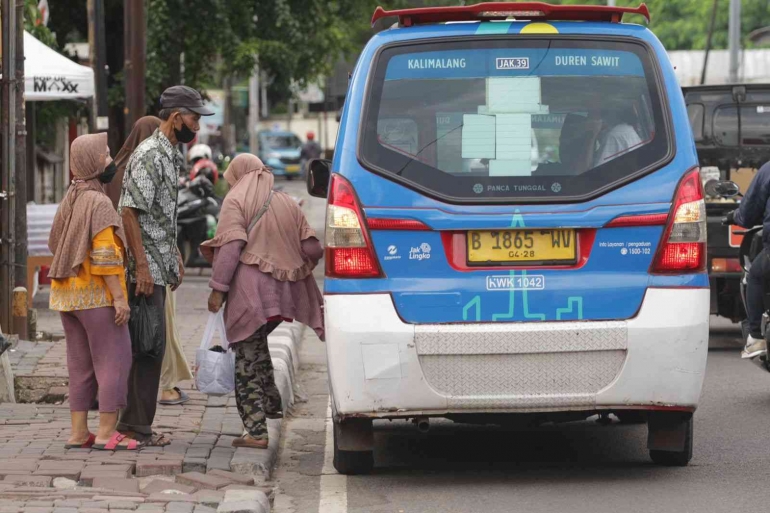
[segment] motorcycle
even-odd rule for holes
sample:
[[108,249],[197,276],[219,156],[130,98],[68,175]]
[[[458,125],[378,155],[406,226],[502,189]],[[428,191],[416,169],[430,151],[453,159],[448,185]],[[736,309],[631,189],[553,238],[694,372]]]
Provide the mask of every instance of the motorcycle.
[[[181,176],[178,183],[177,216],[177,244],[186,268],[210,268],[211,266],[203,257],[199,250],[200,244],[206,240],[213,238],[215,234],[222,202],[214,193],[214,187],[207,173],[193,173],[191,177]],[[294,196],[289,196],[302,207],[304,203],[304,199]],[[283,186],[276,186],[275,191],[283,191]]]
[[196,268],[211,267],[200,252],[199,247],[202,242],[213,237],[215,233],[221,206],[221,202],[215,197],[213,183],[202,173],[190,180],[180,180],[177,204],[177,245],[182,256],[185,267]]
[[[741,269],[740,290],[740,295],[745,310],[748,303],[747,298],[748,276],[752,263],[763,248],[762,236],[763,232],[762,226],[757,226],[740,231],[733,232],[737,235],[743,235],[739,250],[739,260]],[[712,180],[705,184],[706,192],[711,195],[726,198],[741,196],[740,187],[733,182]],[[766,280],[764,284],[764,311],[762,316],[761,329],[762,336],[766,341],[770,341],[770,331],[768,327],[770,323],[770,280]],[[767,353],[750,359],[753,363],[766,371],[770,372],[770,360]],[[744,319],[740,324],[744,344],[748,339],[750,330],[748,320]],[[727,216],[722,219],[723,226],[731,224]]]

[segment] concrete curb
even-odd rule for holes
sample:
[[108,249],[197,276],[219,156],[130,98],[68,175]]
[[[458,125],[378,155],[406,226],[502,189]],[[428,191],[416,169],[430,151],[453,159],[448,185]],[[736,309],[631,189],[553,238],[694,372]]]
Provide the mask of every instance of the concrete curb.
[[[304,327],[297,322],[289,324],[285,323],[278,327],[268,338],[268,344],[273,364],[276,384],[281,396],[284,415],[288,415],[289,410],[295,400],[296,379],[300,366],[299,352]],[[237,448],[230,463],[231,472],[253,476],[257,482],[271,480],[273,470],[276,464],[282,431],[282,420],[268,419],[268,428],[269,444],[267,449]],[[221,504],[218,513],[238,513],[248,506],[254,506],[258,501],[254,498],[238,498],[233,497]],[[256,512],[269,512],[269,505],[264,509],[251,509]]]
[[224,501],[217,507],[217,513],[270,513],[270,506],[268,498],[264,492],[256,490],[228,490],[225,494]]

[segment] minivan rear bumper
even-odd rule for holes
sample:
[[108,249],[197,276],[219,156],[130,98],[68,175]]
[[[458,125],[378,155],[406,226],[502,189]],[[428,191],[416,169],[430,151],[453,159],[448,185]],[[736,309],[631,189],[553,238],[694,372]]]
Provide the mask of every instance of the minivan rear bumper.
[[698,289],[648,289],[637,317],[623,321],[604,321],[422,325],[405,324],[399,317],[389,294],[351,295],[329,295],[325,297],[327,357],[335,413],[341,417],[389,418],[460,413],[516,413],[634,409],[696,409],[704,377],[708,345],[709,289]]

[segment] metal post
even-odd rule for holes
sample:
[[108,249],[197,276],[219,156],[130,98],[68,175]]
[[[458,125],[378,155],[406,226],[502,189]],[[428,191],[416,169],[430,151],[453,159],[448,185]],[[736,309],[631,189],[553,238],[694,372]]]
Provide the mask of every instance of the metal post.
[[737,83],[739,74],[739,55],[741,43],[741,0],[730,0],[729,23],[728,31],[729,49],[729,83]]
[[[16,82],[15,95],[16,111],[15,172],[15,242],[15,258],[14,279],[16,287],[27,287],[27,279],[28,234],[27,229],[27,180],[26,157],[26,127],[24,86],[25,82],[24,75],[24,0],[16,0],[16,49],[15,72]],[[26,325],[23,332],[26,334]],[[15,332],[21,334],[20,330]]]
[[0,309],[0,324],[4,332],[10,333],[12,322],[12,296],[14,285],[15,250],[14,245],[15,225],[15,146],[16,112],[15,89],[16,31],[16,9],[15,2],[10,0],[2,0],[2,95],[0,101],[0,130],[2,134],[2,157],[0,164]]
[[716,17],[718,6],[718,0],[713,0],[712,10],[711,14],[711,18],[709,28],[707,35],[706,45],[704,55],[704,59],[700,81],[700,85],[705,84],[709,55],[712,44],[713,33],[715,29]]
[[259,120],[259,69],[255,66],[249,81],[249,113],[248,117],[249,129],[249,152],[256,155],[259,149],[258,146],[257,127]]
[[614,0],[607,0],[607,5],[610,6],[614,7],[616,5],[616,1]]

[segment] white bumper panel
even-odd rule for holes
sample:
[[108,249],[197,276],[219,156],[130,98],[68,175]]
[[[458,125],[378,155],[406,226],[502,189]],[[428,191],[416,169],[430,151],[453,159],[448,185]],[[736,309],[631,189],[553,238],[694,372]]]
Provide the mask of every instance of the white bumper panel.
[[412,325],[401,322],[389,295],[326,296],[326,323],[329,372],[337,412],[344,414],[369,413],[386,417],[388,413],[425,412],[541,411],[639,406],[696,406],[703,381],[707,351],[709,294],[707,289],[649,289],[638,317],[628,321],[598,322],[461,324],[453,325]]

